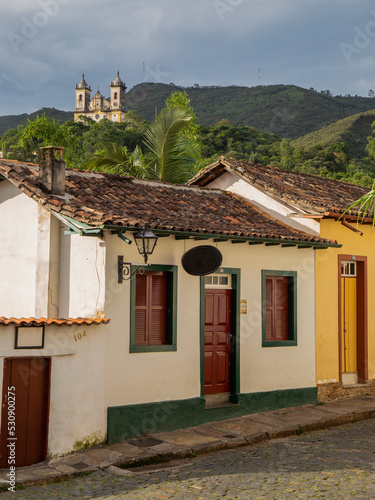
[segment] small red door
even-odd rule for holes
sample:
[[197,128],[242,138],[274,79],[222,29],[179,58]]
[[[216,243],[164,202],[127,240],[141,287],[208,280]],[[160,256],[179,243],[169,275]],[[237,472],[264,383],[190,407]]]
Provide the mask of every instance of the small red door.
[[[47,456],[47,444],[50,377],[50,359],[37,357],[27,359],[21,358],[4,360],[4,369],[0,450],[0,468],[9,468],[10,457],[15,460],[14,466],[20,467],[34,464],[45,460]],[[10,447],[10,443],[15,444],[15,449]]]
[[205,363],[204,378],[204,394],[216,394],[230,391],[230,343],[231,321],[231,290],[205,289],[205,340],[204,359]]

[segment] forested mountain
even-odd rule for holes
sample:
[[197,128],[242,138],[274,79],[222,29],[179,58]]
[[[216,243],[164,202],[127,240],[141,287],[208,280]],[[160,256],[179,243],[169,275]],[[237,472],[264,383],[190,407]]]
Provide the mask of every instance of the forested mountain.
[[[375,108],[375,99],[355,96],[331,96],[329,91],[319,92],[290,85],[270,85],[272,86],[242,87],[233,86],[227,87],[189,87],[185,89],[190,99],[199,123],[206,126],[214,125],[222,119],[228,119],[234,124],[243,124],[253,127],[259,131],[277,135],[282,138],[295,139],[322,128],[346,117]],[[165,101],[171,93],[183,89],[172,84],[150,83],[135,85],[127,94],[126,102],[128,109],[132,109],[144,119],[151,122],[155,117],[155,113],[163,108]],[[13,128],[29,119],[33,119],[38,115],[45,114],[60,123],[64,121],[73,119],[73,113],[48,108],[44,108],[30,115],[4,116],[0,117],[0,136],[8,129]],[[74,102],[74,97],[72,93],[72,107]]]
[[26,124],[27,120],[33,121],[37,116],[47,115],[47,117],[52,118],[57,122],[61,124],[67,121],[74,119],[74,113],[65,111],[58,110],[54,108],[43,108],[39,110],[30,114],[25,113],[20,115],[14,115],[0,116],[0,136],[7,130],[12,128],[16,128],[19,124]]
[[[270,85],[272,86],[242,87],[210,87],[184,88],[191,100],[191,104],[200,123],[207,126],[215,124],[223,118],[230,120],[234,124],[244,124],[255,128],[260,131],[275,134],[282,138],[295,139],[333,123],[348,116],[375,108],[375,99],[371,98],[349,96],[345,97],[331,96],[329,91],[319,92],[290,85]],[[172,85],[149,83],[136,85],[127,93],[127,101],[129,108],[133,109],[144,119],[150,121],[155,118],[155,110],[161,110],[167,97],[174,91],[183,89]]]
[[[158,147],[151,147],[147,138],[151,127],[156,131],[156,125],[144,120],[142,116],[152,121],[157,113],[158,121],[165,106],[182,106],[193,120],[181,134],[179,141],[186,138],[186,152],[191,150],[192,165],[196,170],[216,160],[222,154],[231,157],[290,170],[295,170],[364,185],[370,187],[375,179],[375,129],[371,126],[375,121],[375,110],[366,111],[344,118],[295,140],[280,134],[266,132],[259,124],[255,127],[234,119],[230,121],[230,109],[225,111],[225,99],[213,99],[214,94],[223,96],[225,91],[238,99],[236,106],[239,115],[245,111],[245,106],[239,99],[239,90],[259,92],[251,105],[257,107],[251,116],[264,121],[268,111],[275,117],[270,120],[271,128],[276,131],[281,126],[296,130],[305,128],[309,125],[307,116],[310,112],[310,121],[318,126],[320,117],[333,119],[334,114],[349,112],[359,105],[372,105],[372,98],[338,97],[288,86],[273,86],[274,94],[270,93],[271,87],[258,87],[254,89],[226,88],[192,88],[182,92],[173,85],[145,84],[129,92],[127,102],[130,109],[125,122],[120,123],[103,120],[98,122],[88,119],[73,123],[73,114],[52,109],[43,109],[31,115],[21,115],[22,123],[4,132],[0,138],[2,157],[38,162],[39,158],[39,148],[44,145],[53,144],[64,147],[64,158],[68,167],[81,168],[95,168],[111,162],[111,171],[128,172],[132,175],[149,175]],[[206,126],[202,122],[202,108],[189,94],[202,97],[207,92],[205,106],[218,108],[221,101],[222,113],[214,123]],[[283,115],[270,108],[269,101],[283,103]],[[288,104],[287,97],[294,94],[295,109]],[[154,106],[154,114],[147,115],[146,111],[151,101]],[[268,90],[268,98],[264,97],[264,89]],[[165,144],[161,138],[156,144]],[[213,101],[209,102],[209,92]],[[300,94],[307,96],[305,101]]]
[[292,146],[298,148],[311,149],[319,145],[324,147],[328,145],[341,142],[346,143],[349,152],[351,156],[358,159],[362,159],[367,155],[366,148],[368,142],[368,138],[372,132],[372,125],[375,120],[375,110],[357,114],[338,121],[335,123],[292,141]]

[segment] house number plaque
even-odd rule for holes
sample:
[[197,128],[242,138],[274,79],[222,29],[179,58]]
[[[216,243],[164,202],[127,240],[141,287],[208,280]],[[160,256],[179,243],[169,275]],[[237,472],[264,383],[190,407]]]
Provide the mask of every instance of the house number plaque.
[[240,308],[241,314],[247,314],[247,299],[242,299],[240,304]]

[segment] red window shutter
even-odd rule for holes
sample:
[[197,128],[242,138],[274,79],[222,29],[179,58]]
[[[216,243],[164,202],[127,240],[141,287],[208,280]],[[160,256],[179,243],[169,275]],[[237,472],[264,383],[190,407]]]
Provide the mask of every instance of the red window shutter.
[[136,274],[136,295],[135,318],[135,345],[147,345],[147,274],[142,275]]
[[163,272],[147,272],[142,275],[136,275],[136,290],[135,323],[135,345],[163,345],[167,343],[167,288],[168,286],[167,273]]
[[150,303],[149,345],[163,345],[167,343],[167,275],[165,272],[155,273],[157,272],[151,274],[150,279],[151,282],[150,287]]
[[273,310],[274,306],[273,295],[273,277],[267,276],[266,279],[266,340],[274,340],[273,334],[274,328],[273,321],[274,317]]
[[289,279],[286,277],[275,277],[275,340],[288,340],[289,336],[288,313],[289,299],[288,301],[289,291]]
[[266,340],[272,341],[289,340],[289,335],[289,277],[273,276],[266,276]]

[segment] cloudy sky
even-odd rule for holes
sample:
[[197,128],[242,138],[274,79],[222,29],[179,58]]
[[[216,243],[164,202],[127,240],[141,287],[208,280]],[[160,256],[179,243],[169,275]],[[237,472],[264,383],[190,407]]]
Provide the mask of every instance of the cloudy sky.
[[28,113],[44,107],[72,110],[74,106],[74,88],[84,71],[87,81],[96,92],[97,84],[106,96],[110,82],[116,75],[117,69],[129,89],[143,80],[188,86],[196,84],[205,85],[239,85],[250,86],[276,84],[290,84],[320,90],[329,89],[334,95],[347,93],[367,96],[369,89],[375,89],[375,4],[372,0],[83,0],[0,0],[0,115]]

